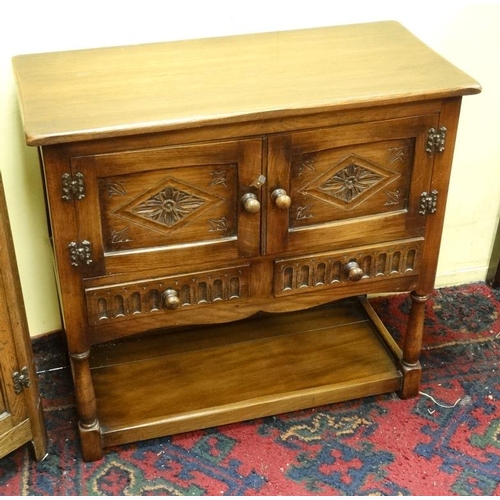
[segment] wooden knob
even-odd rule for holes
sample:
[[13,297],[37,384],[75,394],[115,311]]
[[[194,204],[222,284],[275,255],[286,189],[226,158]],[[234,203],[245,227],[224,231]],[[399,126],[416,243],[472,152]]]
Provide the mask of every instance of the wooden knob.
[[349,280],[354,281],[359,281],[364,276],[364,272],[363,270],[356,261],[352,261],[346,264],[344,269],[347,275]]
[[279,188],[274,190],[271,196],[276,206],[280,209],[285,210],[289,208],[291,204],[291,199],[288,195],[284,189]]
[[171,289],[167,289],[162,295],[163,302],[166,309],[170,309],[171,310],[179,308],[180,304],[180,299],[176,290]]
[[252,193],[246,193],[241,199],[241,201],[246,212],[250,214],[254,214],[259,212],[261,206],[259,201],[258,200],[256,195]]

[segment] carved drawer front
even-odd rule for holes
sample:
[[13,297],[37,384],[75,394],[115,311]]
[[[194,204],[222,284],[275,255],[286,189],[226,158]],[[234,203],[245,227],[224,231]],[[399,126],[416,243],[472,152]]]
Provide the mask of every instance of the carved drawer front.
[[329,242],[363,244],[380,241],[382,230],[385,240],[394,240],[424,235],[425,217],[419,215],[421,193],[429,190],[434,157],[426,151],[428,130],[437,124],[437,115],[428,115],[363,124],[347,125],[312,131],[276,136],[269,140],[269,185],[271,189],[283,188],[291,199],[287,211],[274,202],[269,205],[267,225],[273,229],[267,243],[267,253],[298,252],[305,248],[326,249]]
[[221,302],[233,301],[248,298],[249,265],[245,265],[199,273],[185,274],[144,281],[135,281],[113,286],[106,286],[86,289],[86,296],[89,324],[96,325],[111,321],[116,322],[151,315],[175,314],[176,310],[181,310]]
[[84,277],[160,266],[165,269],[172,262],[188,258],[211,261],[220,261],[257,255],[259,251],[260,213],[245,213],[240,202],[241,198],[252,191],[259,200],[261,190],[250,186],[261,175],[261,140],[253,140],[158,148],[75,157],[71,161],[73,178],[80,174],[85,184],[85,198],[74,201],[77,214],[80,240],[91,244],[91,263],[81,267]]
[[278,296],[311,291],[323,287],[332,287],[353,284],[364,280],[376,281],[405,276],[417,275],[420,267],[423,239],[419,238],[401,242],[388,243],[367,247],[354,248],[347,251],[318,254],[302,258],[295,258],[279,259],[275,261],[274,284],[274,295]]

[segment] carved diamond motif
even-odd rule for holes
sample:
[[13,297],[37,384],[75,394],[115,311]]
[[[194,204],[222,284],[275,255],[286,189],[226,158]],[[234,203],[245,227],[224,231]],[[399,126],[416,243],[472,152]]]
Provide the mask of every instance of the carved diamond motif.
[[152,220],[172,228],[186,217],[204,205],[207,201],[195,195],[170,186],[168,186],[153,196],[141,203],[132,210],[135,214]]
[[203,215],[223,202],[222,198],[214,195],[174,177],[168,177],[114,211],[114,215],[145,227],[168,234],[192,223]]
[[338,205],[348,210],[360,204],[367,198],[397,178],[397,174],[365,158],[352,154],[326,170],[317,178],[300,190],[304,194],[312,196],[330,204]]

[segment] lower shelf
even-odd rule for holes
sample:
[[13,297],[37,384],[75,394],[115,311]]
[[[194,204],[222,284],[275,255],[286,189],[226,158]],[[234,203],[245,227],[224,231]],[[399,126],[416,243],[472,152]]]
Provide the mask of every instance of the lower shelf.
[[398,390],[401,386],[402,375],[398,368],[399,350],[365,298],[346,300],[314,309],[286,314],[264,315],[233,323],[199,328],[107,343],[93,348],[91,357],[92,373],[103,447],[204,428]]

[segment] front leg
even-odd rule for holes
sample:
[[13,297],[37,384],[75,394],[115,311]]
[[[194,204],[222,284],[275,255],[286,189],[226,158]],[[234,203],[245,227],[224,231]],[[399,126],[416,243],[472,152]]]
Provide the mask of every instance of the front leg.
[[90,350],[84,353],[78,354],[70,353],[71,364],[75,386],[75,391],[77,406],[77,411],[79,420],[78,425],[81,443],[83,457],[85,461],[94,461],[102,458],[103,452],[101,437],[100,426],[97,416],[97,411],[95,395],[91,377],[89,360]]
[[398,394],[402,399],[406,399],[418,396],[422,369],[419,360],[421,352],[425,314],[425,306],[428,296],[422,295],[412,292],[411,295],[412,304],[403,349],[403,356],[400,364],[400,368],[403,374],[403,384]]

